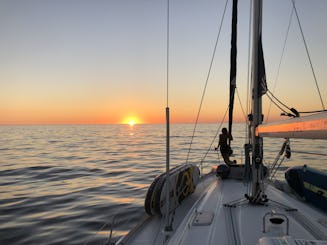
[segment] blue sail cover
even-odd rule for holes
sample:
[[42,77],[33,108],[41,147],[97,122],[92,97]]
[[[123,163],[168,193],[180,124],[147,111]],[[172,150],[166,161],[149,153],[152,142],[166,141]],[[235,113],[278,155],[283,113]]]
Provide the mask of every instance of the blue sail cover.
[[287,170],[285,174],[285,178],[290,186],[296,193],[307,201],[310,202],[317,207],[323,210],[327,211],[327,174],[323,172],[309,167],[305,165],[303,166],[299,166],[293,167]]

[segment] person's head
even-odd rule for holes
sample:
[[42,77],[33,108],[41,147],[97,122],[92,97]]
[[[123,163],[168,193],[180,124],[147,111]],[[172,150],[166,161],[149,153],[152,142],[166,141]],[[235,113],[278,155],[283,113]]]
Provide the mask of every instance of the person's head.
[[223,134],[227,134],[228,130],[227,132],[227,128],[223,128],[222,131]]

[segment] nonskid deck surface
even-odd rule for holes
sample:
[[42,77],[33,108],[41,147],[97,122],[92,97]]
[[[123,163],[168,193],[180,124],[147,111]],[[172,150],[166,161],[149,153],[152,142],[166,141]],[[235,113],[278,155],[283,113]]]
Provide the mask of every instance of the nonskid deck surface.
[[[318,244],[327,244],[327,215],[323,212],[297,200],[269,185],[265,189],[269,200],[266,205],[251,205],[244,199],[244,195],[247,191],[247,187],[242,181],[230,179],[224,180],[218,179],[213,175],[206,177],[201,181],[194,194],[189,197],[175,212],[173,226],[173,231],[167,240],[167,234],[163,232],[165,225],[165,218],[151,217],[129,234],[120,244],[226,244],[273,244],[273,237],[283,237],[286,239],[297,239],[298,244],[302,244],[300,240],[315,240],[326,241]],[[278,222],[282,224],[272,223],[271,219]]]
[[[135,245],[142,244],[146,245],[149,244],[163,244],[166,238],[166,235],[164,231],[165,225],[165,220],[163,217],[153,216],[149,216],[145,219],[132,230],[130,231],[128,235],[117,242],[117,245],[127,244],[131,244]],[[175,231],[188,213],[192,211],[193,206],[202,199],[205,195],[211,183],[215,183],[217,179],[215,175],[210,174],[202,177],[201,181],[197,186],[195,192],[186,199],[183,202],[175,211],[174,220],[172,224],[173,231]]]

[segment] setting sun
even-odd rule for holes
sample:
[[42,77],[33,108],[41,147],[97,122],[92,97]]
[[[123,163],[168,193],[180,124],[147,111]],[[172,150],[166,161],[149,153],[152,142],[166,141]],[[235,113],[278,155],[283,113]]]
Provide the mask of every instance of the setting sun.
[[131,126],[134,126],[135,124],[139,124],[141,123],[140,119],[139,119],[136,117],[128,117],[123,120],[123,124],[127,124]]
[[132,120],[127,123],[131,126],[134,126],[135,122],[136,121]]

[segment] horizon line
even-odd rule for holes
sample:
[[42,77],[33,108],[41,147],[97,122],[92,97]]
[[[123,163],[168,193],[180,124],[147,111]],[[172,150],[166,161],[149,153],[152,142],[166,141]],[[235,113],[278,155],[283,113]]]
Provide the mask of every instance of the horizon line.
[[[124,125],[133,127],[133,126],[142,125],[164,125],[167,123],[163,122],[159,122],[161,123],[136,123],[132,126],[130,125],[127,123],[7,123],[1,124],[0,122],[0,126],[58,126],[81,125]],[[196,124],[193,122],[172,122],[169,124]],[[217,124],[222,122],[198,122],[198,124]],[[245,121],[239,121],[237,122],[233,122],[236,124],[245,123]],[[223,123],[228,123],[228,121],[224,121]]]

